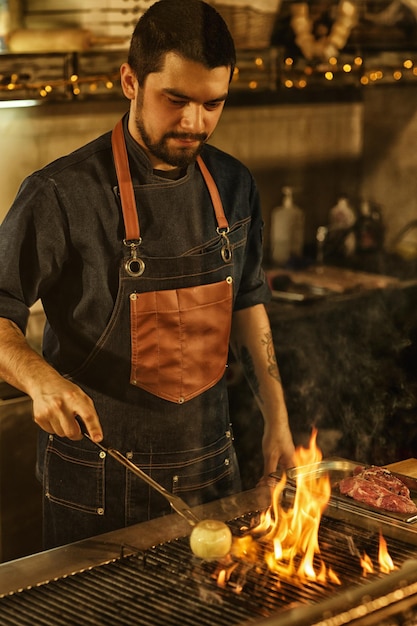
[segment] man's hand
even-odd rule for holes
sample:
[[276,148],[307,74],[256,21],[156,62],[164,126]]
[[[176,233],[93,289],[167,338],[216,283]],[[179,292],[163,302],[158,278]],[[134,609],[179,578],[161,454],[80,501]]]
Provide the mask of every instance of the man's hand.
[[289,427],[287,427],[284,419],[281,423],[273,424],[265,423],[262,445],[264,462],[264,468],[263,475],[258,484],[259,485],[268,485],[275,484],[275,480],[270,478],[270,474],[276,471],[278,467],[284,470],[295,466],[295,461],[294,454],[295,450],[291,433]]
[[103,437],[101,425],[92,400],[80,387],[63,377],[36,352],[28,344],[23,334],[15,323],[5,318],[0,318],[0,375],[5,381],[19,389],[31,397],[33,401],[34,420],[46,432],[74,440],[82,440],[82,434],[79,424],[75,418],[79,417],[85,425],[92,440],[101,441]]
[[93,441],[101,441],[103,437],[101,426],[92,400],[81,388],[54,372],[47,384],[37,388],[32,394],[34,421],[46,432],[74,440],[81,440],[83,436],[76,417],[81,419]]

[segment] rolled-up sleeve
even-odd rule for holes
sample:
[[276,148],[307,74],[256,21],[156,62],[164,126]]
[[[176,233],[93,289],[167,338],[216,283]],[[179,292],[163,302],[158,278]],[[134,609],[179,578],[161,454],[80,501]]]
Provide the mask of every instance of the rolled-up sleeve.
[[263,228],[264,224],[261,212],[260,199],[258,191],[254,180],[252,178],[252,183],[249,201],[251,208],[251,221],[246,245],[245,258],[241,280],[238,293],[236,299],[234,309],[238,310],[259,304],[266,304],[271,298],[271,294],[262,265],[263,257]]
[[0,316],[12,320],[25,332],[29,314],[29,309],[56,280],[65,254],[65,240],[57,195],[54,183],[38,174],[33,174],[23,182],[14,202],[0,227]]

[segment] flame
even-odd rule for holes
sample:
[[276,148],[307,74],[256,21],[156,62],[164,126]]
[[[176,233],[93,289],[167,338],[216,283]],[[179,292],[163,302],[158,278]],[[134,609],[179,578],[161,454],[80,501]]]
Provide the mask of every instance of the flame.
[[327,573],[330,581],[336,584],[340,585],[342,584],[339,578],[335,572],[330,568],[328,568]]
[[[331,493],[331,486],[329,476],[306,471],[298,474],[296,478],[296,491],[293,507],[287,510],[282,509],[279,503],[281,494],[286,484],[286,476],[284,475],[273,490],[271,507],[261,516],[259,525],[252,530],[252,535],[262,535],[260,541],[265,544],[272,543],[273,550],[266,549],[265,556],[266,563],[270,570],[286,576],[296,576],[300,578],[324,582],[329,579],[333,582],[339,581],[335,573],[330,574],[322,561],[318,572],[315,568],[315,557],[320,554],[318,534],[322,514],[328,503]],[[308,448],[298,447],[295,453],[296,467],[311,465],[322,460],[322,453],[316,444],[317,430],[313,429]]]
[[363,576],[365,576],[369,573],[373,573],[374,569],[372,561],[370,557],[364,552],[363,556],[360,559],[360,563],[362,567],[363,571]]
[[378,562],[379,560],[380,571],[383,573],[389,573],[395,569],[392,559],[388,551],[387,542],[380,531],[379,543]]
[[[241,592],[246,572],[252,568],[262,573],[259,563],[264,561],[269,570],[284,578],[314,581],[323,584],[342,585],[338,576],[321,558],[318,536],[322,515],[328,504],[331,494],[331,483],[328,473],[316,472],[317,465],[322,459],[322,454],[316,443],[318,431],[313,428],[308,447],[298,447],[295,452],[295,493],[292,508],[283,508],[280,503],[287,480],[285,473],[273,489],[271,495],[271,505],[260,514],[258,525],[240,530],[246,533],[240,537],[234,537],[231,552],[228,557],[229,561],[221,563],[221,569],[214,574],[220,587],[226,587],[236,569],[238,561],[245,571],[233,584],[236,594]],[[381,573],[388,573],[395,569],[384,539],[380,532],[379,555],[379,565]],[[361,554],[356,550],[364,576],[375,572],[371,558],[365,553]],[[302,471],[296,470],[302,467]]]

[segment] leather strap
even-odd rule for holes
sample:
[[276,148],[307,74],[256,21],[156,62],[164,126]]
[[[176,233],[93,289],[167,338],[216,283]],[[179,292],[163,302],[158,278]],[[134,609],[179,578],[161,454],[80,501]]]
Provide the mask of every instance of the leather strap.
[[[114,160],[118,182],[125,228],[126,241],[133,241],[140,240],[140,229],[135,197],[130,172],[127,152],[123,129],[123,121],[119,120],[112,132],[112,147]],[[200,156],[197,156],[197,162],[204,180],[209,192],[213,205],[219,230],[228,230],[228,224],[223,207],[219,192],[213,178],[205,164]]]
[[209,191],[214,208],[215,214],[219,229],[228,229],[228,222],[225,215],[222,203],[218,189],[211,174],[208,169],[204,162],[200,156],[197,157],[197,162],[204,179],[206,185]]
[[124,137],[123,126],[123,121],[119,120],[112,132],[112,147],[119,188],[123,217],[124,218],[126,241],[140,240],[140,230],[135,197],[129,168],[127,151]]

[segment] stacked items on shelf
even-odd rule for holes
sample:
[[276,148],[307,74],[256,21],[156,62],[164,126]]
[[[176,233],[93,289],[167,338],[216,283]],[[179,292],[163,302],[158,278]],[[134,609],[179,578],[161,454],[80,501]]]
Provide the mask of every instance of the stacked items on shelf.
[[248,0],[207,0],[224,18],[234,38],[235,44],[238,49],[259,49],[270,47],[272,33],[276,18],[280,8],[282,0],[261,0],[255,3]]
[[[127,47],[134,27],[139,18],[155,0],[68,0],[64,3],[59,0],[27,0],[24,18],[24,27],[30,29],[42,29],[81,28],[91,31],[95,37],[115,37],[125,39],[125,47]],[[112,44],[120,48],[121,43]],[[107,44],[106,47],[113,45]]]
[[[1,60],[2,78],[0,85],[0,99],[14,100],[25,97],[48,99],[97,96],[101,94],[114,95],[119,84],[119,66],[124,62],[133,29],[139,18],[155,0],[69,0],[63,4],[60,0],[27,0],[19,29],[10,34],[8,50]],[[226,20],[235,39],[238,52],[238,62],[232,85],[233,91],[275,91],[277,86],[278,50],[270,47],[271,36],[278,11],[282,0],[263,0],[255,7],[246,0],[209,0]],[[48,60],[42,58],[49,52]],[[38,57],[43,61],[40,67]],[[46,70],[52,64],[52,71]]]

